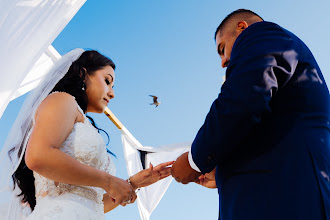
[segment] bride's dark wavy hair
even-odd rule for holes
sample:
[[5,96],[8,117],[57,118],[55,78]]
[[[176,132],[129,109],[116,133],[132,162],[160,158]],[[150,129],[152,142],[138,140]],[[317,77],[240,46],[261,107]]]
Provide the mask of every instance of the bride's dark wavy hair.
[[[85,86],[84,81],[86,73],[89,75],[93,75],[95,71],[103,68],[109,65],[115,70],[115,65],[111,59],[104,56],[98,52],[94,50],[90,50],[82,53],[80,57],[75,61],[73,62],[68,71],[65,75],[55,86],[50,93],[57,91],[61,92],[65,92],[70,94],[75,97],[76,100],[81,109],[86,113],[88,103],[88,99],[87,95],[85,91]],[[17,196],[21,196],[22,203],[28,203],[32,211],[36,204],[35,189],[33,171],[29,169],[26,165],[25,160],[25,152],[23,157],[17,169],[12,176],[14,183],[14,188],[16,184],[20,188],[22,192]],[[108,134],[103,130],[97,127],[93,119],[89,116],[87,116],[91,122],[94,127],[99,131],[97,132],[103,131],[107,135],[108,139],[108,144],[110,139]],[[14,150],[14,147],[8,152],[9,156]],[[114,155],[112,152],[107,149],[108,153]],[[21,150],[19,150],[18,155],[21,155]],[[21,145],[21,149],[23,149]]]

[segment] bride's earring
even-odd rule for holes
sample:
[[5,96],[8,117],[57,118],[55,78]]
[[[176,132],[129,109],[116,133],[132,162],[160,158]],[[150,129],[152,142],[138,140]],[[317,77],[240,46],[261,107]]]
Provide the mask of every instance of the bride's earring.
[[[81,68],[82,72],[82,77],[85,78],[86,76],[86,72],[87,72],[85,68],[83,67]],[[82,90],[85,91],[86,86],[84,81],[86,80],[83,80],[82,85]]]

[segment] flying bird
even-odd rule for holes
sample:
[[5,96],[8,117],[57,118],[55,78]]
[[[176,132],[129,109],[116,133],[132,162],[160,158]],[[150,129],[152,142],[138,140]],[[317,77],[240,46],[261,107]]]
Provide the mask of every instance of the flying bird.
[[155,107],[158,107],[159,104],[161,104],[161,102],[158,102],[157,99],[159,97],[151,95],[149,96],[153,97],[153,103],[150,103],[150,105],[155,105]]

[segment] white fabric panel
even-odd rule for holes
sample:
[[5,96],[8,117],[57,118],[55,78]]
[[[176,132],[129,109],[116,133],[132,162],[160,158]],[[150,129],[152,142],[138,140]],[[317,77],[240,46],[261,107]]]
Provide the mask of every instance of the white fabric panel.
[[[191,147],[191,143],[185,143],[162,146],[157,148],[153,147],[145,147],[140,144],[130,133],[124,126],[121,130],[122,134],[122,139],[125,158],[128,175],[131,176],[142,170],[142,167],[139,150],[151,152],[147,154],[146,159],[146,168],[148,168],[150,163],[151,163],[155,166],[161,163],[174,160],[183,153],[188,151]],[[137,203],[140,214],[142,220],[149,220],[150,216],[153,211],[157,206],[173,179],[172,177],[168,177],[154,184],[147,187],[142,188],[138,193]]]
[[[11,198],[12,192],[6,191],[0,193],[1,197],[0,195],[0,213],[2,213],[4,215],[5,212],[6,214],[9,208],[10,203],[9,202]],[[3,219],[4,217],[5,216],[0,216],[0,219]]]
[[0,84],[0,118],[9,102],[15,94],[17,89],[22,84],[23,80],[43,53],[63,29],[85,2],[87,0],[0,0],[0,67],[1,65],[0,75],[1,79]]
[[[32,69],[25,79],[23,81],[19,88],[16,92],[12,99],[14,99],[28,92],[33,89],[37,86],[41,79],[53,65],[55,61],[59,59],[62,56],[51,46],[48,47],[48,48],[42,55]],[[10,184],[8,187],[7,191],[5,191],[1,192],[0,201],[0,213],[7,213],[10,204],[12,193],[10,189],[12,189],[14,185]],[[7,216],[0,216],[1,220]],[[7,217],[10,218],[14,218],[12,215],[11,217]]]
[[[12,10],[15,5],[21,0],[1,0],[0,3],[0,12],[1,10],[0,17],[0,26],[2,26],[2,24],[6,19],[8,15]],[[5,9],[7,10],[4,10]]]
[[53,65],[55,61],[60,60],[61,56],[55,49],[51,44],[47,49],[41,56],[32,68],[30,72],[27,75],[11,99],[12,100],[17,98],[22,95],[23,95],[28,92],[35,88],[40,82],[43,77],[49,70]]

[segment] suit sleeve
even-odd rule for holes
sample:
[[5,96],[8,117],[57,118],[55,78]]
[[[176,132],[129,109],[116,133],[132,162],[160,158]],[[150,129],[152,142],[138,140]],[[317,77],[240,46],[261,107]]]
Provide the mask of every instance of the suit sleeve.
[[271,113],[270,100],[275,96],[279,89],[285,85],[291,77],[297,64],[297,52],[294,48],[294,42],[288,33],[282,29],[276,30],[264,28],[260,24],[259,27],[248,28],[238,37],[234,45],[231,57],[231,61],[227,69],[226,74],[227,78],[221,89],[221,92],[218,97],[213,103],[203,125],[198,132],[193,142],[191,150],[193,160],[203,174],[212,171],[216,165],[220,165],[224,161],[234,157],[236,152],[247,146],[244,146],[244,141],[254,129],[260,125],[264,117]]

